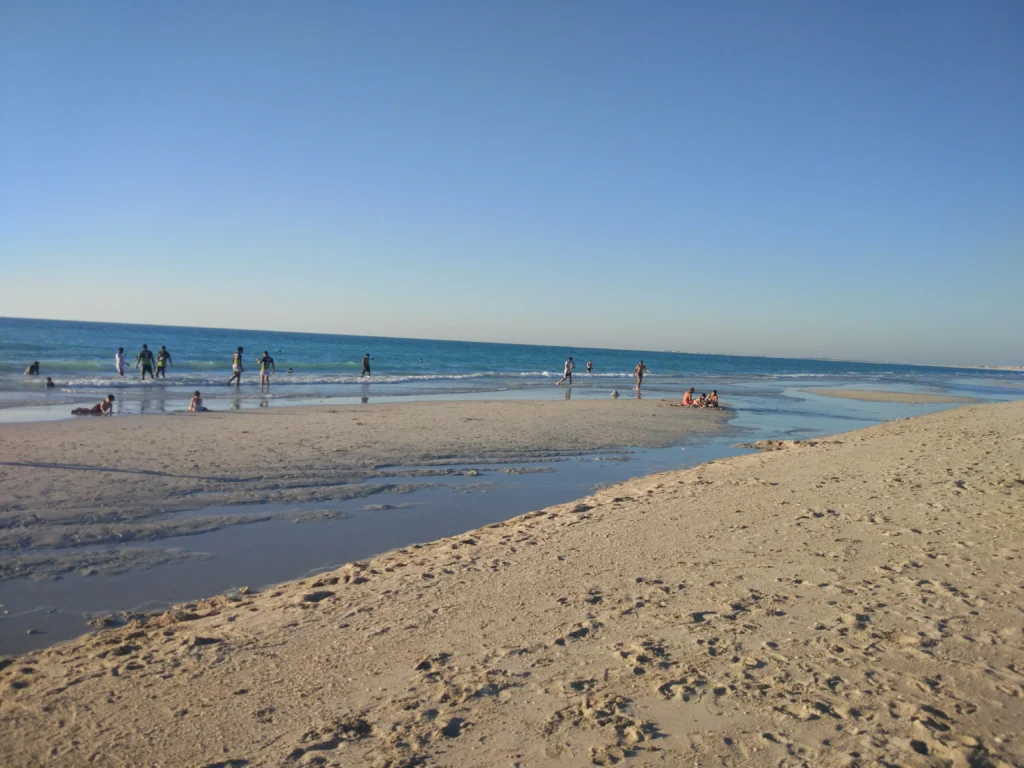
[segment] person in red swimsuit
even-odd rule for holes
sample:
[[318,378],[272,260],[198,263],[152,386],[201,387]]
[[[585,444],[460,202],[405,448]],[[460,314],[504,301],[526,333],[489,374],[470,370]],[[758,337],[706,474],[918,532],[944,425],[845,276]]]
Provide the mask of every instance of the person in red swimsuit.
[[114,394],[109,394],[104,401],[95,405],[91,408],[77,408],[70,411],[74,415],[88,415],[95,416],[112,415],[113,411],[113,403],[115,399]]

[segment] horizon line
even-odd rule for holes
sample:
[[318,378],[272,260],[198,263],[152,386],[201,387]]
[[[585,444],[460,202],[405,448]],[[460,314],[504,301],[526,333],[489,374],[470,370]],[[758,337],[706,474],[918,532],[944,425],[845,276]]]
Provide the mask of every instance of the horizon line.
[[[256,328],[238,328],[214,326],[174,324],[159,324],[39,317],[21,317],[0,315],[0,320],[22,320],[61,323],[91,323],[101,325],[133,325],[185,329],[268,333],[279,334],[297,334],[408,341],[435,341],[456,343],[487,344],[510,346],[530,346],[564,350],[574,348],[570,345],[559,345],[513,342],[486,341],[462,339],[448,339],[412,336],[362,335],[315,331],[297,331]],[[972,365],[956,365],[925,363],[907,363],[903,362],[838,358],[719,353],[715,352],[697,352],[663,349],[659,350],[649,349],[591,346],[582,345],[576,348],[618,352],[694,355],[777,360],[805,360],[809,361],[916,367],[943,368],[953,370],[999,370],[1011,373],[1024,371],[1024,366]]]

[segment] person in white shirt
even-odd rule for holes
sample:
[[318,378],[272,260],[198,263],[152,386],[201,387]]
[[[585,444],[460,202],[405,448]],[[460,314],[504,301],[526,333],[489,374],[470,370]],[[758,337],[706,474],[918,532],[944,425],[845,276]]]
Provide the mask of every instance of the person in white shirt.
[[123,347],[119,347],[115,357],[115,366],[120,376],[124,377],[125,359],[125,351]]
[[559,386],[568,379],[570,387],[572,384],[572,370],[574,369],[575,365],[572,357],[570,356],[566,361],[564,367],[564,375],[556,385]]

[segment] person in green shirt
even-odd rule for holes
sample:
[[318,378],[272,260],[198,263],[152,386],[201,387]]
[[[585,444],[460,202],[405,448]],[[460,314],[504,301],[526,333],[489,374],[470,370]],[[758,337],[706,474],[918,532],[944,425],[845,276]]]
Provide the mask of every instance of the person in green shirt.
[[268,391],[270,387],[270,379],[271,373],[276,373],[276,370],[273,358],[270,356],[268,351],[264,351],[262,356],[257,361],[260,366],[260,390],[263,391],[265,385]]
[[153,367],[154,361],[154,356],[146,344],[142,344],[142,349],[135,359],[136,368],[141,368],[141,377],[144,382],[147,372],[152,380],[154,377]]
[[239,386],[241,382],[241,375],[243,371],[243,347],[239,346],[233,355],[232,360],[232,365],[233,373],[228,382],[228,386],[234,383]]
[[166,378],[166,366],[172,365],[171,354],[167,351],[165,346],[162,346],[156,357],[156,377],[161,377]]

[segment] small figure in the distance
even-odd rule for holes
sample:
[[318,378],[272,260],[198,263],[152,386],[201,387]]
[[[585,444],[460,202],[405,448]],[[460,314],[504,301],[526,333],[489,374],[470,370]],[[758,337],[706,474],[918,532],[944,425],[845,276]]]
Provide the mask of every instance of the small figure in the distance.
[[619,393],[616,389],[612,389],[611,396],[614,400],[615,399],[619,398]]
[[51,377],[47,376],[45,385],[47,389],[51,389],[55,388],[55,384]]
[[204,407],[200,391],[196,390],[194,392],[189,405],[189,412],[197,413],[200,412],[206,412],[211,409]]
[[366,353],[362,360],[362,370],[360,378],[371,376],[371,358],[369,353]]
[[125,351],[123,347],[119,347],[117,352],[115,355],[115,367],[120,377],[124,377],[124,372],[126,361]]
[[293,369],[292,368],[288,368],[286,371],[286,373],[291,374],[293,373]]
[[586,365],[586,370],[588,374],[592,373],[593,371],[593,366],[592,361],[588,361]]
[[90,408],[76,408],[71,411],[72,415],[84,415],[95,416],[112,415],[113,411],[113,405],[115,398],[113,394],[108,394],[104,401],[97,404]]
[[25,370],[23,375],[33,375],[38,376],[40,372],[40,363],[37,361],[33,361]]

